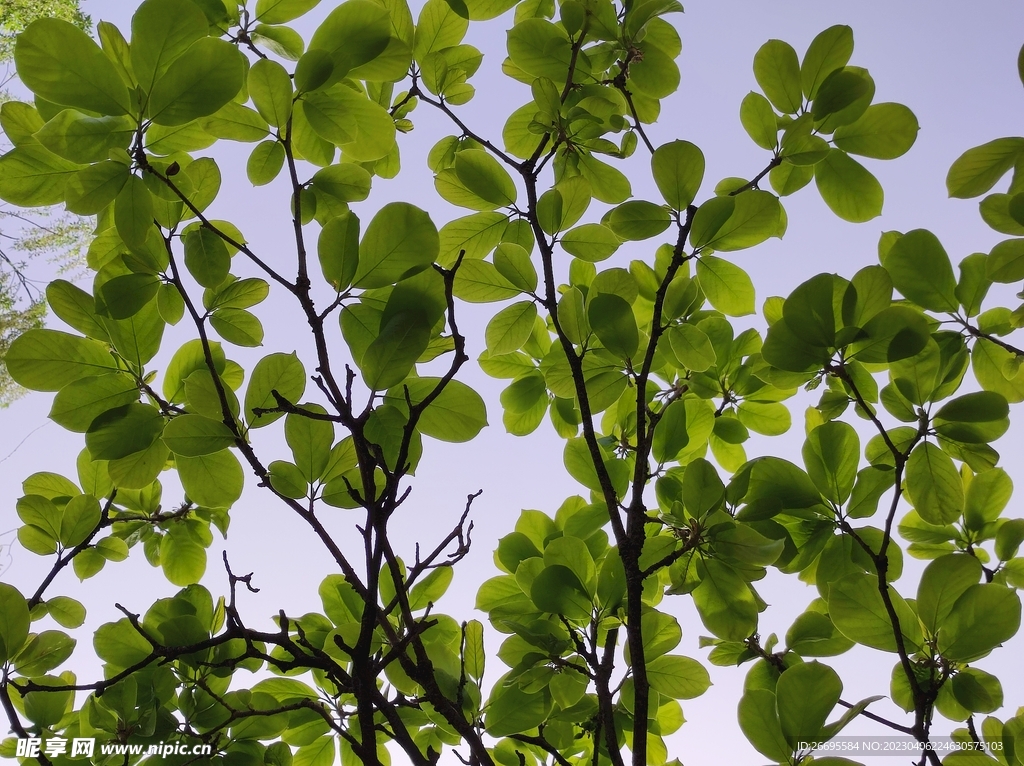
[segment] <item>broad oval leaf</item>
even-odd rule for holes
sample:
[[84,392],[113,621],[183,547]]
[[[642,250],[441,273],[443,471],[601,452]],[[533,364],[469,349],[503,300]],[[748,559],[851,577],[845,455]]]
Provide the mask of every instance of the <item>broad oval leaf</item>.
[[172,419],[163,430],[162,439],[173,454],[192,457],[214,453],[233,445],[236,439],[230,429],[223,423],[200,415],[186,414]]
[[824,159],[815,165],[814,170],[815,181],[824,201],[837,216],[844,220],[856,223],[868,221],[881,214],[883,202],[883,190],[876,178],[861,165],[839,149],[832,149]]
[[245,73],[245,58],[236,47],[220,39],[205,37],[194,42],[156,81],[149,98],[147,113],[152,121],[159,125],[180,125],[216,112],[233,98],[242,87]]
[[437,258],[440,248],[440,241],[437,229],[426,212],[408,203],[394,202],[386,205],[375,215],[368,226],[360,245],[358,266],[352,283],[359,288],[379,287],[392,284],[417,273],[428,267]]
[[659,146],[652,156],[651,161],[652,173],[661,194],[670,207],[678,211],[683,211],[692,203],[703,179],[705,164],[704,155],[696,145],[681,139]]
[[111,61],[87,34],[72,24],[57,18],[40,18],[29,25],[17,39],[14,54],[19,76],[26,86],[43,98],[54,103],[78,107],[101,114],[120,115],[129,112],[131,103],[127,87]]
[[926,522],[939,525],[951,523],[957,520],[963,512],[965,497],[962,479],[951,458],[934,444],[928,442],[917,445],[911,454],[906,467],[906,488],[914,507]]

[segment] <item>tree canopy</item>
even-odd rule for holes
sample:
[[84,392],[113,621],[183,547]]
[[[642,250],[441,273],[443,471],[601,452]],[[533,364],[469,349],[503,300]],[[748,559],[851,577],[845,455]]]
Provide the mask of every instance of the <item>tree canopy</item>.
[[[9,346],[7,369],[20,386],[53,395],[50,419],[84,445],[71,476],[42,468],[26,478],[16,506],[20,547],[50,562],[41,583],[0,583],[0,699],[12,731],[0,754],[49,764],[77,762],[68,742],[96,741],[95,763],[114,758],[111,745],[140,745],[117,762],[299,766],[436,762],[454,757],[480,766],[661,766],[686,757],[670,737],[685,724],[681,702],[700,698],[712,683],[707,665],[743,669],[738,725],[755,750],[776,764],[850,765],[825,746],[858,717],[905,741],[919,764],[1024,764],[1024,718],[1006,707],[1001,679],[978,666],[1020,629],[1024,520],[1006,513],[1013,485],[993,444],[1010,429],[1010,406],[1024,400],[1023,350],[1014,342],[1024,311],[1002,286],[1024,282],[1024,138],[999,138],[964,152],[947,173],[949,196],[980,201],[982,221],[1007,239],[954,263],[936,234],[913,226],[881,234],[877,263],[847,274],[809,273],[788,296],[761,297],[735,255],[786,234],[788,197],[816,193],[839,220],[858,224],[878,217],[884,198],[871,161],[896,161],[914,145],[920,125],[908,105],[882,101],[845,24],[823,29],[803,51],[774,38],[751,53],[758,90],[741,99],[739,121],[764,158],[746,177],[706,178],[705,152],[681,135],[657,146],[647,132],[680,82],[676,0],[428,0],[415,16],[405,0],[349,0],[329,9],[311,36],[296,31],[318,0],[144,0],[125,29],[100,21],[96,38],[61,18],[37,18],[16,39],[13,61],[33,101],[3,103],[0,124],[14,148],[0,157],[0,198],[21,209],[57,205],[97,221],[88,254],[91,286],[55,278],[45,296],[61,326],[27,329]],[[495,548],[493,573],[458,573],[477,587],[477,615],[444,615],[437,607],[469,553],[480,494],[464,474],[462,516],[406,551],[396,541],[435,441],[472,445],[496,414],[464,379],[469,363],[502,382],[500,422],[509,435],[529,438],[546,421],[563,441],[564,471],[580,488],[557,507],[523,511]],[[283,602],[271,620],[246,605],[267,572],[240,572],[229,544],[214,587],[206,552],[240,512],[266,513],[269,535],[299,529],[333,562],[311,612]],[[510,13],[504,76],[530,87],[493,125],[472,125],[462,115],[484,54],[465,40],[468,26]],[[82,645],[87,612],[73,588],[110,566],[126,573],[146,559],[174,589],[143,608],[126,603]],[[284,192],[275,203],[289,214],[293,248],[282,254],[246,237],[247,220],[213,217],[234,176]],[[808,605],[782,636],[761,634],[767,604],[758,587],[770,570],[814,586]],[[461,211],[437,222],[420,202],[381,194],[405,162],[427,163],[439,197]],[[892,668],[891,685],[864,699],[849,698],[830,658],[849,652]],[[419,157],[404,135],[423,118],[446,120],[453,132]],[[803,428],[801,452],[747,455],[751,436],[776,437]],[[681,651],[681,603],[693,605],[705,655]],[[486,311],[483,354],[470,360],[465,315]],[[264,349],[264,323],[288,322],[294,345]],[[954,749],[937,750],[937,719],[955,722]],[[85,655],[103,664],[95,678],[71,670]],[[247,479],[265,499],[257,509],[240,500]],[[874,713],[885,696],[906,716]],[[241,164],[225,141],[251,145]],[[811,402],[794,430],[793,404]]]
[[[24,260],[48,258],[59,268],[73,270],[83,256],[90,226],[78,215],[56,214],[51,210],[35,210],[32,214],[0,205],[0,273],[0,409],[24,392],[8,375],[4,361],[8,347],[15,336],[28,329],[41,327],[42,318],[45,314],[45,303],[31,284]],[[79,0],[48,0],[28,2],[24,0],[6,0],[0,7],[0,65],[9,70],[12,63],[16,35],[33,21],[40,18],[59,18],[86,30],[91,27],[91,19],[80,11]],[[0,104],[12,98],[9,91],[15,76],[8,71],[0,85]]]

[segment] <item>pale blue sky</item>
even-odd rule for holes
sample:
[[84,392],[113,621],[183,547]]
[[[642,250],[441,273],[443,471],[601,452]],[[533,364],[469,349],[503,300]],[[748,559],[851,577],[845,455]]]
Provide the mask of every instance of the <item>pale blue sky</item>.
[[[739,100],[755,86],[751,68],[753,53],[769,37],[787,40],[802,54],[814,34],[838,22],[852,25],[857,43],[852,63],[870,69],[877,86],[876,101],[901,101],[916,112],[922,129],[910,154],[893,162],[865,162],[886,188],[884,215],[864,225],[847,224],[832,216],[812,186],[784,202],[790,220],[787,236],[735,256],[754,278],[759,300],[783,293],[821,270],[848,275],[873,261],[880,231],[926,227],[937,233],[955,262],[1004,238],[979,221],[976,202],[947,199],[943,182],[949,165],[963,150],[991,139],[1024,132],[1024,91],[1016,74],[1016,54],[1024,38],[1024,5],[1010,2],[955,3],[704,0],[687,4],[686,13],[672,18],[683,40],[680,92],[664,103],[660,121],[649,130],[655,145],[682,137],[702,147],[708,168],[701,200],[722,176],[753,176],[771,158],[745,135],[738,121]],[[474,551],[460,566],[443,609],[460,620],[470,618],[476,586],[496,573],[490,558],[498,537],[510,531],[521,508],[555,509],[566,496],[582,491],[560,468],[562,444],[547,425],[521,440],[503,434],[498,394],[504,383],[486,378],[470,362],[462,377],[486,397],[492,426],[468,445],[444,445],[428,440],[413,494],[395,531],[409,554],[416,539],[428,547],[456,521],[469,491],[485,490],[475,505]],[[320,608],[315,588],[330,566],[311,534],[293,524],[286,511],[252,485],[233,510],[229,551],[235,572],[254,571],[260,595],[243,597],[243,610],[256,623],[284,606],[294,615]],[[1,458],[28,434],[26,442],[0,465],[0,494],[4,499],[0,532],[17,525],[14,507],[21,479],[35,470],[58,470],[72,476],[81,438],[44,422],[51,395],[31,395],[0,414]],[[688,723],[673,739],[673,754],[687,764],[761,763],[735,725],[735,709],[744,669],[713,669],[714,686],[703,698],[683,704]],[[289,250],[286,192],[279,182],[254,191],[243,174],[249,145],[214,146],[226,183],[213,212],[238,224],[258,253],[279,264]],[[428,209],[438,226],[462,213],[435,197],[424,155],[437,138],[455,132],[444,116],[423,106],[410,115],[417,129],[401,139],[404,172],[394,181],[375,180],[373,197],[358,210],[364,221],[387,200],[406,199]],[[478,97],[462,110],[466,122],[482,135],[498,138],[506,115],[529,99],[527,87],[498,76],[508,17],[472,27],[467,40],[485,52],[484,68],[474,79]],[[82,599],[90,608],[88,629],[112,617],[105,605],[117,600],[138,611],[173,590],[136,550],[130,559],[81,584],[67,571],[52,589]],[[886,692],[894,657],[861,648],[832,663],[844,678],[847,700]],[[264,349],[228,353],[249,364],[270,351],[305,351],[295,307],[273,298],[257,310],[268,331]],[[783,632],[816,593],[811,588],[770,578],[760,592],[774,606],[763,616],[762,633]],[[704,632],[687,598],[674,597],[661,606],[679,617],[685,634],[681,652],[704,659],[696,638]],[[1010,712],[1024,703],[1024,667],[1007,649],[996,654]],[[792,406],[795,428],[786,437],[750,445],[750,454],[770,450],[799,462],[803,403]],[[44,571],[39,558],[15,549],[13,565],[2,577],[31,591]],[[84,0],[92,19],[114,21],[127,33],[132,4],[121,0]],[[482,349],[483,323],[495,307],[459,306],[473,359]],[[1020,436],[1012,434],[996,445],[1019,486],[1024,486]],[[642,147],[629,164],[636,195],[655,199]],[[204,582],[216,595],[225,588],[217,539]],[[330,525],[344,541],[356,517],[334,510]],[[651,254],[642,242],[620,251],[622,261]],[[269,460],[284,456],[279,443],[260,435]],[[165,338],[165,359],[185,336],[172,331]],[[917,584],[913,568],[900,582],[911,597]],[[858,734],[886,734],[875,724],[857,725]],[[495,656],[488,667],[492,681],[504,670]],[[165,481],[165,503],[178,501],[171,481]],[[89,633],[82,629],[80,654],[89,653]],[[334,3],[325,0],[312,16],[321,17]],[[1022,516],[1019,503],[1011,503],[1009,515]],[[878,708],[902,717],[884,701]]]

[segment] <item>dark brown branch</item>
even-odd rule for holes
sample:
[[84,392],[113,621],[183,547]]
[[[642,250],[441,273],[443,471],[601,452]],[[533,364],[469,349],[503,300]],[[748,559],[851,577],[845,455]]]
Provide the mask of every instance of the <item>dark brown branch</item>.
[[109,515],[117,490],[113,489],[101,510],[101,520],[86,538],[69,552],[60,556],[28,602],[28,609],[32,609],[40,603],[46,590],[60,572],[78,555],[84,550],[90,547],[97,534],[104,528],[112,524]]
[[[912,728],[903,726],[875,714],[867,710],[861,710],[858,715],[866,718],[886,726],[894,730],[908,735],[913,736],[914,732]],[[852,709],[855,705],[840,698],[837,704],[848,709]]]
[[781,156],[776,156],[763,170],[750,181],[729,193],[729,196],[735,196],[745,191],[758,188],[760,181],[773,169],[781,164],[782,160]]

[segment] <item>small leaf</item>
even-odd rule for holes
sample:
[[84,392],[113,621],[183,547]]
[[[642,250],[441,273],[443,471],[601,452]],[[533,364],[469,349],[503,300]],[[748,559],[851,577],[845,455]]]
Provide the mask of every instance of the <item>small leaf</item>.
[[704,175],[705,162],[703,154],[697,146],[686,141],[677,140],[660,146],[653,154],[651,161],[652,171],[656,183],[663,197],[670,207],[679,211],[685,210],[695,197]]
[[935,445],[927,442],[918,445],[911,454],[907,464],[906,479],[908,492],[916,510],[926,522],[933,524],[945,524],[955,522],[964,510],[964,495],[963,482],[951,459]]
[[829,208],[841,219],[855,223],[868,221],[881,214],[883,199],[882,187],[873,175],[844,152],[834,148],[823,160],[815,165],[814,175],[818,189]]

